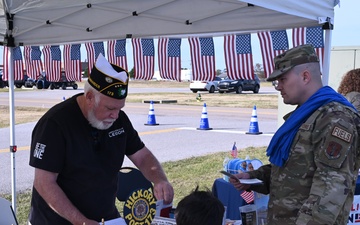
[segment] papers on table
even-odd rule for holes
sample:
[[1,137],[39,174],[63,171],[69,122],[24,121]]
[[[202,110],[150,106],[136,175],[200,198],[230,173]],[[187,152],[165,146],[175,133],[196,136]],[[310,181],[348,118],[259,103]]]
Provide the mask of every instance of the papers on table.
[[260,184],[264,183],[260,180],[256,178],[252,179],[239,179],[240,182],[244,184],[248,184],[252,185],[256,184]]
[[235,176],[233,175],[235,174],[232,174],[226,171],[221,171],[219,172],[229,177],[231,177],[235,179],[237,179],[241,182],[240,183],[253,185],[257,184],[261,184],[264,183],[260,180],[256,178],[250,179],[239,179]]

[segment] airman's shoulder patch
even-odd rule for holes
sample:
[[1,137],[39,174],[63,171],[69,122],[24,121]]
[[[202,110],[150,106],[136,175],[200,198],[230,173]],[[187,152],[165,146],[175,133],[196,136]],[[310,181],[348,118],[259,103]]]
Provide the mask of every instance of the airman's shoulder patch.
[[340,139],[346,142],[350,143],[350,142],[352,138],[352,134],[341,128],[337,126],[335,126],[332,131],[331,134],[331,135]]

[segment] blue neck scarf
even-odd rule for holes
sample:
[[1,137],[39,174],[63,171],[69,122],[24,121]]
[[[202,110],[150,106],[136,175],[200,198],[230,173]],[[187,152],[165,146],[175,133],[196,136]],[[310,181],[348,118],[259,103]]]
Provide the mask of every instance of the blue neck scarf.
[[269,156],[269,161],[277,166],[282,167],[287,160],[289,156],[289,152],[294,138],[300,127],[310,116],[314,112],[320,107],[330,102],[338,102],[345,105],[355,109],[353,105],[346,100],[342,95],[336,92],[329,86],[325,86],[321,88],[314,94],[302,105],[294,111],[291,115],[284,123],[276,132],[273,137],[267,149],[267,156]]

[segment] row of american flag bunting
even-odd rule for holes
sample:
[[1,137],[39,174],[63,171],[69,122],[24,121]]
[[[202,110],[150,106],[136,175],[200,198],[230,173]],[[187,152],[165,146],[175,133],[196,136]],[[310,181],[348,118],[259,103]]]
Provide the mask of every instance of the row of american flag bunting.
[[[229,79],[252,79],[254,76],[254,68],[250,34],[232,34],[224,36],[224,54],[226,67]],[[42,52],[39,46],[24,46],[24,55],[25,67],[27,75],[34,79],[44,70],[47,75],[49,81],[59,81],[61,72],[61,52],[59,44],[50,46],[43,46]],[[214,43],[212,37],[189,37],[192,71],[192,79],[203,81],[213,80],[216,75]],[[159,38],[158,43],[158,65],[161,78],[172,80],[181,81],[181,38]],[[151,80],[154,74],[155,62],[154,40],[147,38],[133,38],[132,41],[134,64],[134,75],[136,79]],[[257,33],[259,39],[265,77],[269,76],[273,69],[273,59],[276,55],[280,54],[289,49],[288,39],[286,30],[276,31],[261,32]],[[321,62],[323,58],[324,50],[323,31],[321,27],[308,27],[306,28],[296,28],[292,29],[292,39],[293,47],[304,44],[312,44],[316,50]],[[63,64],[66,77],[69,81],[77,81],[81,80],[81,55],[80,50],[81,44],[68,44],[63,46]],[[126,55],[126,39],[119,40],[111,40],[107,42],[107,57],[110,63],[120,66],[128,70]],[[89,74],[97,57],[101,52],[105,57],[104,42],[90,42],[85,44],[87,54]],[[20,47],[14,47],[13,52],[14,68],[15,80],[21,80],[24,72],[22,55]],[[8,48],[4,47],[4,80],[8,80]],[[44,63],[40,60],[43,53]]]

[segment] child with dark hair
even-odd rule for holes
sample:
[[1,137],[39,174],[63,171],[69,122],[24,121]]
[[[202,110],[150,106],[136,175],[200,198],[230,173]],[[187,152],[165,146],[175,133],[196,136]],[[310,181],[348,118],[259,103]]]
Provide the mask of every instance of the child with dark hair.
[[222,225],[225,210],[223,205],[209,190],[203,191],[199,191],[198,185],[195,190],[180,201],[176,208],[175,213],[176,225],[199,225],[201,224],[205,225]]

